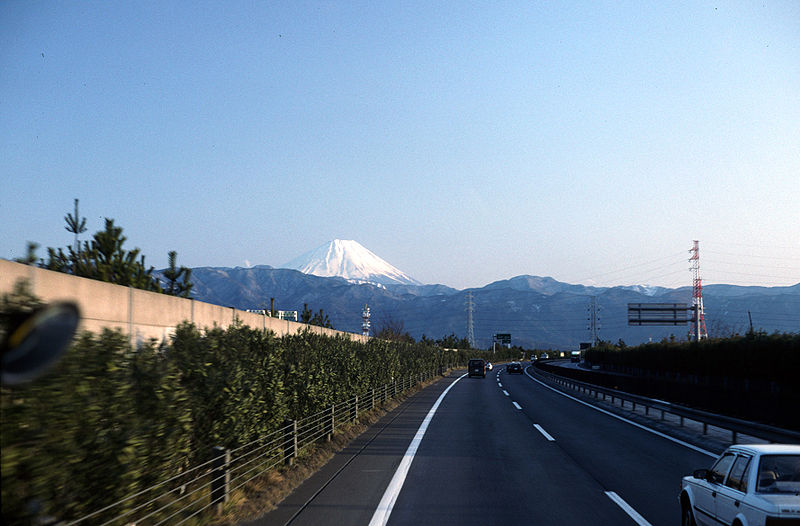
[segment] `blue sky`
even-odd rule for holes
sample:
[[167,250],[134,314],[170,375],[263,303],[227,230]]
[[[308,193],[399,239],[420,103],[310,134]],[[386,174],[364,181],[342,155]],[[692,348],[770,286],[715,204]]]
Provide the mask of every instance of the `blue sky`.
[[700,239],[703,282],[786,286],[800,281],[800,2],[730,2],[482,2],[9,2],[0,3],[0,258],[22,257],[28,240],[59,248],[72,242],[62,220],[78,197],[91,235],[111,216],[155,267],[166,267],[168,250],[178,250],[178,263],[190,266],[278,265],[333,239],[354,239],[419,281],[466,288],[522,274],[544,275],[572,283],[691,285],[688,256],[693,239]]

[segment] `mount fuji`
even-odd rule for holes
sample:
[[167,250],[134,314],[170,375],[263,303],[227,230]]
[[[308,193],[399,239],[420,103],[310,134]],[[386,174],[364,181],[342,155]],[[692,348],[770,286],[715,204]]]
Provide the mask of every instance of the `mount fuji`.
[[354,240],[341,240],[337,239],[316,248],[284,264],[281,268],[297,270],[304,273],[324,277],[340,277],[354,283],[369,283],[383,285],[421,285],[421,283],[390,264]]

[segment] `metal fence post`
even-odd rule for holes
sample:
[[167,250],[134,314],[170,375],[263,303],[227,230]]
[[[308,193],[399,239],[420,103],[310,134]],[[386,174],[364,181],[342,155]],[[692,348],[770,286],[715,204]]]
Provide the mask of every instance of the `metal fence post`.
[[296,457],[297,453],[297,424],[296,420],[288,419],[284,421],[284,438],[283,442],[284,448],[284,464],[291,465]]
[[213,449],[213,458],[211,476],[211,504],[216,506],[216,510],[217,514],[222,513],[223,504],[229,500],[229,492],[230,474],[228,469],[230,462],[230,451],[223,447],[216,445]]
[[358,401],[359,403],[358,395],[355,395],[353,408],[352,411],[351,421],[354,422],[357,420],[358,416]]
[[371,410],[374,410],[375,408],[375,393],[376,389],[374,388],[372,388],[371,393]]
[[335,428],[335,404],[331,404],[330,409],[329,431],[326,439],[328,442],[331,441]]

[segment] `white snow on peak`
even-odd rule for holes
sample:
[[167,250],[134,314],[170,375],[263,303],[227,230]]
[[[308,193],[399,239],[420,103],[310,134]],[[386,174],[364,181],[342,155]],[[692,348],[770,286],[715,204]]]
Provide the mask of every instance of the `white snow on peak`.
[[309,274],[326,277],[338,276],[354,282],[365,282],[381,284],[403,284],[420,285],[421,283],[407,275],[370,251],[354,240],[340,240],[336,239],[298,257],[282,266],[282,268],[294,269]]
[[622,289],[628,290],[642,294],[648,296],[654,296],[658,294],[663,290],[661,287],[646,285],[632,285],[630,286],[621,286]]

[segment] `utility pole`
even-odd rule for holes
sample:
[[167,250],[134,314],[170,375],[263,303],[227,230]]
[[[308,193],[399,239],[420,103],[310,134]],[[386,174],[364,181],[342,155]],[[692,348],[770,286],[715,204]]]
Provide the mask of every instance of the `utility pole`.
[[467,339],[471,348],[475,348],[474,330],[473,317],[473,311],[474,305],[473,300],[472,291],[468,291],[467,296]]
[[692,264],[691,268],[693,275],[693,286],[692,303],[695,315],[694,323],[691,327],[690,336],[693,332],[696,341],[708,338],[705,321],[703,304],[702,285],[700,275],[699,252],[699,240],[694,240],[692,249],[690,250],[691,256],[689,260]]
[[369,337],[371,323],[370,322],[370,316],[371,318],[370,309],[365,302],[362,312],[362,335]]
[[597,296],[591,296],[589,306],[587,310],[588,311],[588,315],[587,319],[589,323],[587,328],[590,332],[590,336],[592,343],[592,347],[596,347],[599,341],[598,332],[600,327],[599,322],[599,307],[597,303]]

